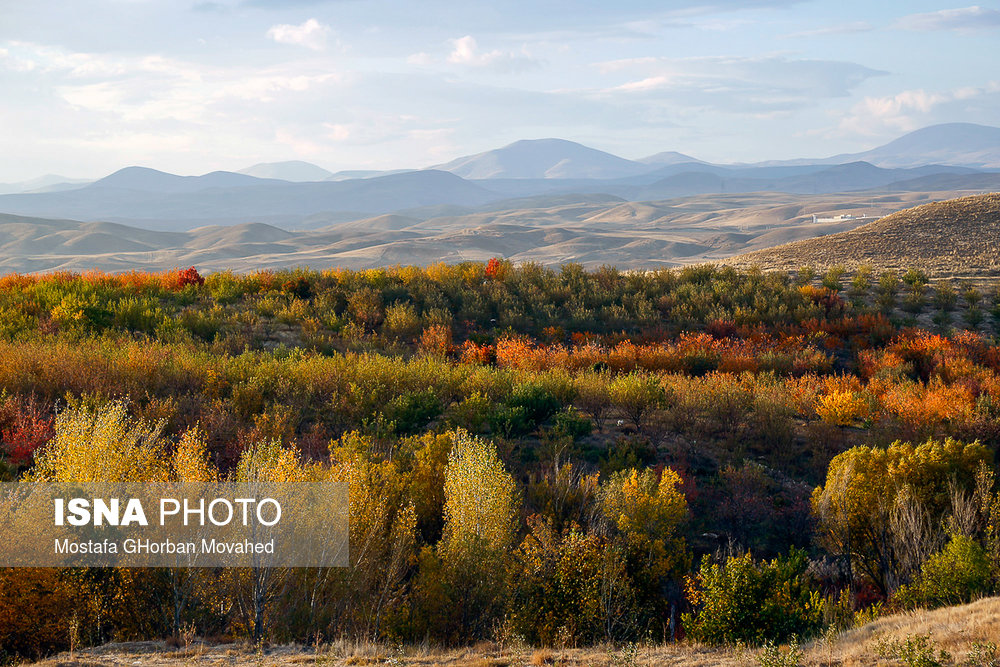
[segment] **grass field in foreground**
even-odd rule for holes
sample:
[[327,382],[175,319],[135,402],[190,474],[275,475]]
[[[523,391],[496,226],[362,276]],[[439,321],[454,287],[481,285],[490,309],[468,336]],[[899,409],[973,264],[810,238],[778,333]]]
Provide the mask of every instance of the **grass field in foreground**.
[[[362,642],[336,641],[311,647],[296,645],[266,647],[261,651],[247,644],[209,644],[192,637],[188,644],[173,648],[162,642],[117,643],[54,656],[35,665],[39,667],[108,667],[127,664],[137,667],[164,667],[178,665],[218,665],[263,667],[297,665],[352,665],[505,667],[518,665],[549,666],[669,667],[750,666],[769,664],[757,648],[713,648],[683,642],[661,645],[602,646],[583,648],[532,648],[513,643],[483,642],[468,648],[448,649],[417,645],[397,645]],[[930,611],[919,610],[884,617],[855,629],[829,635],[803,644],[801,664],[808,667],[832,665],[856,666],[867,665],[939,664],[930,662],[904,662],[893,648],[908,642],[918,658],[921,645],[934,651],[934,659],[945,665],[995,665],[1000,657],[995,648],[991,657],[988,644],[1000,641],[1000,597],[990,597],[969,604]],[[949,655],[942,660],[941,649]],[[787,655],[787,646],[778,649]]]

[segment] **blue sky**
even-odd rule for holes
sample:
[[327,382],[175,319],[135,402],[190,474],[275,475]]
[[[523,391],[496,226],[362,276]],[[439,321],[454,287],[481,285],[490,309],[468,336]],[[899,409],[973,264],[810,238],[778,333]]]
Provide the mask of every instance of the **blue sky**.
[[1000,125],[1000,7],[914,0],[905,2],[675,1],[539,0],[535,2],[339,0],[0,0],[0,152],[0,183],[23,180],[47,173],[92,178],[137,163],[181,174],[241,168],[257,162],[302,159],[332,170],[422,167],[526,138],[561,137],[634,159],[670,149],[721,162],[823,156],[866,149],[928,124],[957,121]]

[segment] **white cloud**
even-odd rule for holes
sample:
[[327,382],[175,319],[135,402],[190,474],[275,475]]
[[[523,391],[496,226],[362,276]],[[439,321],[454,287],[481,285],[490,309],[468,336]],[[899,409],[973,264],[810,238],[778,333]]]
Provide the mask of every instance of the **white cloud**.
[[809,38],[868,32],[874,29],[872,25],[865,21],[855,21],[795,32],[782,36],[786,38]]
[[529,54],[526,48],[522,48],[521,53],[506,51],[502,51],[498,49],[486,52],[480,50],[476,40],[469,35],[456,39],[450,40],[453,48],[447,59],[450,63],[472,67],[489,68],[510,72],[521,71],[539,66],[540,62]]
[[617,98],[623,95],[653,97],[679,107],[712,108],[733,112],[761,113],[812,105],[821,99],[848,96],[854,88],[865,80],[884,73],[854,63],[838,61],[794,59],[776,55],[756,57],[640,58],[610,61],[594,64],[601,73],[624,81],[599,90],[598,94]]
[[278,24],[271,27],[266,35],[278,43],[300,46],[313,50],[321,51],[326,48],[327,39],[331,31],[330,26],[320,23],[316,18],[310,18],[300,25],[284,24]]
[[407,59],[407,64],[417,65],[421,66],[431,64],[433,61],[433,57],[429,54],[425,52],[420,52],[409,55]]
[[[841,132],[872,136],[883,135],[891,131],[908,132],[935,122],[941,122],[950,117],[963,117],[965,109],[952,108],[978,102],[1000,93],[1000,81],[992,81],[980,87],[963,87],[943,92],[929,92],[922,89],[906,90],[893,95],[878,97],[867,97],[853,106],[848,114],[840,120],[838,127]],[[953,112],[949,114],[938,114],[948,108]]]
[[660,58],[654,57],[639,57],[637,58],[632,58],[601,62],[595,65],[601,73],[606,73],[619,71],[657,64],[664,61]]
[[1000,27],[1000,10],[984,8],[977,5],[963,8],[948,9],[905,16],[895,22],[895,27],[910,30],[918,30],[927,31],[946,30],[967,31]]
[[121,121],[141,123],[162,120],[202,123],[221,114],[238,116],[246,111],[239,106],[244,102],[272,103],[290,94],[303,94],[342,82],[341,73],[330,71],[329,64],[307,61],[273,65],[265,68],[211,66],[160,56],[121,56],[66,51],[58,48],[18,42],[16,49],[17,58],[34,62],[39,73],[36,81],[48,84],[56,96],[74,109],[96,112]]
[[918,128],[921,124],[917,117],[925,115],[934,107],[948,100],[948,96],[919,89],[904,91],[894,95],[881,97],[867,97],[852,107],[850,114],[842,119],[840,123],[841,129],[861,134],[878,135],[889,129],[907,132]]

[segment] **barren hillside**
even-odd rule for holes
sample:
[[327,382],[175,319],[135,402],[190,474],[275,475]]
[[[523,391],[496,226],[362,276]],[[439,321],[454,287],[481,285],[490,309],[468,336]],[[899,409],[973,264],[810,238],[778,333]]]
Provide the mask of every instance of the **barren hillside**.
[[935,274],[977,277],[1000,275],[1000,192],[930,203],[897,212],[855,229],[827,236],[794,242],[734,257],[725,262],[742,266],[757,265],[764,269],[792,270],[804,265],[823,267],[841,264],[850,269],[867,264],[875,268],[890,269],[918,268]]

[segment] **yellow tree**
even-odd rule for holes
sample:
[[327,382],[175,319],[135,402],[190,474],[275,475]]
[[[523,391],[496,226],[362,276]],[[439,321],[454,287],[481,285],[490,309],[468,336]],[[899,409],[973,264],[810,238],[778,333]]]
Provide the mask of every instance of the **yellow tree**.
[[[672,468],[665,468],[659,475],[651,469],[642,470],[630,469],[615,473],[601,488],[601,503],[604,514],[618,529],[630,573],[642,598],[641,602],[652,619],[668,613],[670,637],[674,634],[678,604],[681,598],[681,590],[677,582],[681,574],[688,569],[690,558],[684,539],[678,533],[678,529],[688,515],[688,505],[680,487],[682,480]],[[612,600],[614,591],[608,590],[605,597]],[[660,608],[665,602],[669,604],[669,609]],[[668,629],[664,627],[664,635],[668,635]]]
[[659,476],[651,469],[641,470],[631,469],[616,473],[602,488],[601,500],[605,516],[612,521],[633,547],[637,547],[647,554],[647,566],[656,568],[660,573],[667,574],[685,563],[684,542],[677,535],[678,526],[687,518],[688,509],[686,500],[680,488],[681,478],[672,468],[665,468]]
[[445,520],[442,548],[444,554],[458,554],[479,546],[495,551],[506,550],[514,540],[515,517],[518,509],[515,482],[498,457],[495,445],[471,436],[465,430],[457,430],[455,434],[444,477],[444,514]]
[[850,575],[856,565],[885,594],[892,593],[907,575],[902,562],[920,559],[905,558],[901,550],[914,546],[912,536],[899,534],[902,522],[897,519],[905,513],[924,515],[926,524],[939,526],[950,508],[950,485],[954,483],[968,492],[975,488],[977,469],[993,457],[979,442],[966,443],[948,438],[943,441],[928,440],[920,446],[898,441],[886,448],[860,446],[837,455],[829,465],[825,484],[814,491],[812,498],[813,511],[819,522],[820,539],[827,549],[846,558]]
[[[410,481],[395,460],[379,460],[372,454],[373,444],[369,437],[350,432],[331,446],[331,480],[349,483],[350,568],[339,573],[343,586],[333,602],[339,604],[343,621],[354,623],[368,637],[377,638],[381,632],[383,618],[390,603],[398,599],[406,574],[416,558],[417,515],[410,497]],[[315,615],[319,601],[318,597],[330,572],[316,573],[309,602],[311,615]]]
[[[437,555],[428,552],[421,557],[422,568],[430,573],[439,568],[439,581],[431,581],[427,573],[417,587],[424,595],[436,590],[440,593],[427,595],[444,601],[447,606],[430,612],[435,618],[431,619],[444,633],[456,639],[482,634],[503,610],[503,593],[507,583],[509,550],[515,538],[515,520],[519,507],[514,478],[506,470],[493,444],[471,436],[463,430],[454,432],[453,442],[444,475],[444,528]],[[439,566],[429,561],[440,558]]]
[[[208,454],[207,437],[204,431],[194,426],[183,433],[174,451],[171,461],[173,480],[186,485],[210,484],[218,481],[219,474],[217,469],[211,462]],[[179,636],[182,626],[184,611],[196,591],[200,591],[203,595],[210,587],[207,573],[200,569],[188,568],[168,568],[171,587],[173,605],[172,614],[173,632],[175,637]]]
[[173,479],[182,483],[211,483],[218,480],[218,471],[211,462],[208,454],[207,437],[204,431],[196,426],[183,433],[174,451],[172,458]]
[[29,475],[31,481],[46,482],[168,482],[171,476],[170,460],[167,454],[167,441],[163,434],[163,421],[155,423],[130,419],[124,402],[111,402],[97,412],[75,407],[66,409],[56,417],[54,438],[36,455],[34,468]]
[[[264,483],[293,483],[315,481],[322,475],[317,465],[302,465],[300,454],[294,447],[286,447],[278,440],[272,439],[253,443],[242,452],[232,476],[232,482],[253,485]],[[250,629],[253,641],[258,643],[264,640],[267,608],[288,582],[289,568],[269,567],[264,563],[260,566],[232,570],[238,603]]]
[[[36,457],[36,464],[26,477],[27,481],[52,483],[71,482],[100,483],[165,483],[171,480],[172,467],[168,449],[169,442],[163,435],[164,423],[130,419],[125,402],[115,401],[93,410],[81,407],[71,407],[57,415],[54,436]],[[166,596],[165,579],[159,571],[118,568],[86,572],[65,569],[61,575],[84,592],[78,597],[86,602],[86,608],[74,610],[82,626],[87,618],[111,620],[119,634],[126,636],[161,630],[151,625],[158,615],[149,613],[149,603],[160,595]]]

